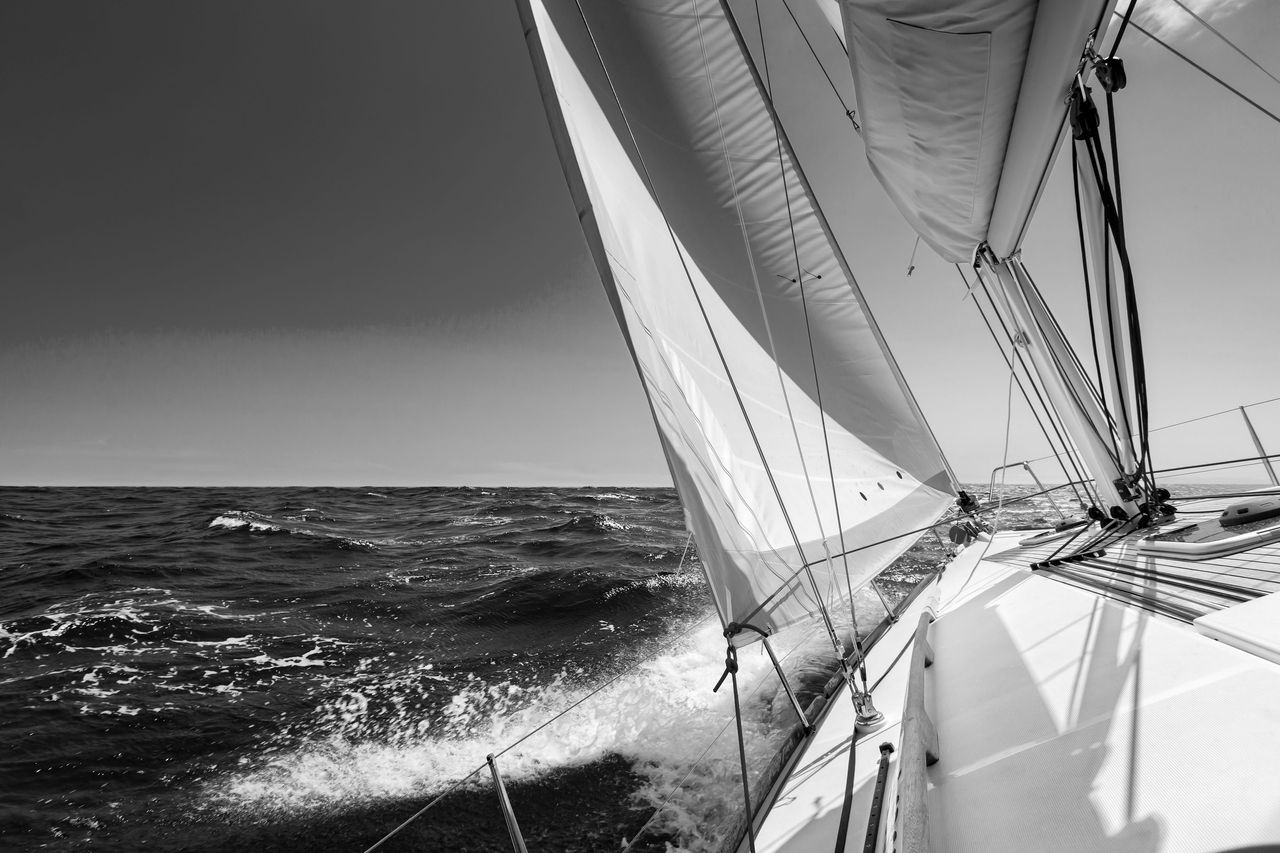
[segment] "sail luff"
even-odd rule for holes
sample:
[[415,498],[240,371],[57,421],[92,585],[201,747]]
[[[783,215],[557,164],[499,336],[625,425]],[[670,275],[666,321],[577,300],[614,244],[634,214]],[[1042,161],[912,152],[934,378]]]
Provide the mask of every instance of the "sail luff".
[[[658,415],[650,383],[646,381],[643,368],[626,317],[588,190],[570,136],[538,30],[530,0],[514,0],[533,69],[534,76],[567,188],[575,207],[583,235],[603,284],[606,295],[637,373],[673,484],[679,485],[684,479],[677,470],[676,461],[679,457],[673,452]],[[713,601],[722,625],[728,621],[719,597],[713,596]],[[708,564],[705,560],[700,563],[709,585],[712,579],[706,575]],[[699,526],[686,520],[691,530]]]
[[[568,185],[579,211],[579,219],[630,352],[637,368],[673,480],[682,496],[695,493],[696,489],[689,484],[692,478],[679,464],[680,456],[674,452],[654,406],[653,397],[629,330],[629,325],[619,297],[619,286],[614,277],[582,172],[574,153],[565,119],[556,96],[549,66],[541,45],[537,40],[537,30],[529,0],[517,0],[540,89]],[[696,534],[699,529],[714,528],[715,522],[699,518],[697,502],[685,501],[686,515],[690,527]],[[719,595],[714,597],[722,625],[733,621]],[[715,560],[704,558],[703,566],[709,585],[715,590],[715,579],[708,573]],[[779,589],[793,588],[795,575],[784,580]],[[792,535],[797,553],[804,554],[793,530]],[[820,601],[820,593],[815,584],[813,590],[816,606]],[[779,563],[786,563],[774,550],[774,555]],[[749,539],[754,539],[745,525],[743,529]],[[677,245],[677,252],[684,264],[683,253]],[[768,466],[761,450],[761,464]],[[696,286],[690,281],[691,291],[696,294]],[[704,320],[710,330],[710,321],[704,315]],[[729,504],[729,495],[724,495],[724,501]]]

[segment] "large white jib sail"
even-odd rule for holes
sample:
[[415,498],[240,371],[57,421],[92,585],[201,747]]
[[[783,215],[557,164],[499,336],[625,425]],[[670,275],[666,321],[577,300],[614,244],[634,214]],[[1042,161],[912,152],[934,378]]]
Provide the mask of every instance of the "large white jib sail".
[[582,4],[569,0],[520,0],[521,14],[554,135],[589,246],[632,352],[722,620],[774,631],[844,600],[915,541],[901,535],[936,522],[955,491],[951,475],[869,315],[778,127],[733,23],[716,0],[636,0]]

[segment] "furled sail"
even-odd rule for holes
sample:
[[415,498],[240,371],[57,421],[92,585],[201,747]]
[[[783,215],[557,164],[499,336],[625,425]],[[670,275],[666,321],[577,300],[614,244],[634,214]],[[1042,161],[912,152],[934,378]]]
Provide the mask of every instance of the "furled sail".
[[912,544],[902,533],[933,523],[948,504],[955,485],[832,241],[769,110],[733,23],[716,0],[635,0],[582,4],[569,0],[521,0],[521,11],[547,111],[587,239],[634,357],[723,622],[776,630],[844,599]]
[[840,4],[866,153],[874,173],[910,224],[946,261],[967,263],[984,240],[1003,259],[1019,247],[1065,125],[1067,92],[1090,31],[1106,26],[1116,0],[881,0],[819,0]]

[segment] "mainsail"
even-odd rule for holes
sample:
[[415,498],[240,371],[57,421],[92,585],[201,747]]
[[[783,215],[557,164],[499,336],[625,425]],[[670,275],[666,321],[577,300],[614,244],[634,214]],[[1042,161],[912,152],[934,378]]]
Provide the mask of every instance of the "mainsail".
[[957,0],[940,5],[936,0],[820,0],[829,8],[838,3],[854,78],[863,141],[872,169],[906,219],[944,260],[968,263],[979,243],[988,242],[998,257],[1005,258],[1018,249],[1062,135],[1067,113],[1065,99],[1089,32],[1106,24],[1116,0]]
[[912,544],[911,532],[935,522],[949,502],[955,486],[944,460],[905,386],[789,150],[733,21],[716,0],[658,0],[580,5],[573,0],[531,0],[521,6],[529,45],[567,178],[590,248],[634,357],[723,622],[774,631],[845,599]]

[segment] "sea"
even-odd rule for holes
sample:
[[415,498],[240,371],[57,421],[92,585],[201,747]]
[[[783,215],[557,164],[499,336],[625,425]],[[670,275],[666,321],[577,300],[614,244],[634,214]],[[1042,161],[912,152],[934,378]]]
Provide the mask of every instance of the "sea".
[[[713,689],[725,670],[725,642],[674,490],[626,488],[0,488],[0,851],[363,851],[383,840],[380,850],[510,851],[488,755],[492,755],[531,851],[720,850],[743,811],[731,688]],[[739,683],[749,764],[762,773],[798,720],[759,644],[740,653]],[[820,690],[837,666],[826,633],[813,623],[778,634],[775,649],[803,704]],[[876,582],[892,606],[943,563],[950,549],[944,537],[925,536]],[[1057,519],[1045,497],[1007,508],[1001,526],[1037,528]],[[867,632],[885,616],[880,597],[864,589],[855,601],[858,625]],[[1008,500],[1032,490],[1010,486]]]

